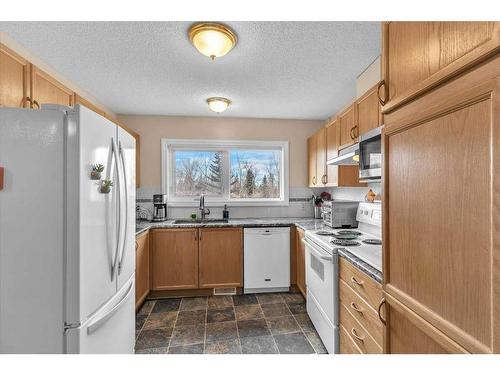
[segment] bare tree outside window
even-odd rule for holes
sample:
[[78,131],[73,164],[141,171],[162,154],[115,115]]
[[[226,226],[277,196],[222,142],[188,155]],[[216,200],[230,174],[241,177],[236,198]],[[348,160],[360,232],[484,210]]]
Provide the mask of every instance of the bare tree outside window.
[[222,151],[174,151],[175,169],[175,195],[180,196],[197,196],[203,193],[212,196],[221,196],[223,191],[222,178]]

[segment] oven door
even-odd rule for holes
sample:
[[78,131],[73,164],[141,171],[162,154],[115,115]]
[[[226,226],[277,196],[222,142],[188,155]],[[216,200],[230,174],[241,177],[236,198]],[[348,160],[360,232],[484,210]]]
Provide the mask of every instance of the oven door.
[[360,136],[359,147],[359,177],[362,182],[376,181],[381,179],[382,154],[381,147],[381,134],[382,126],[374,129]]

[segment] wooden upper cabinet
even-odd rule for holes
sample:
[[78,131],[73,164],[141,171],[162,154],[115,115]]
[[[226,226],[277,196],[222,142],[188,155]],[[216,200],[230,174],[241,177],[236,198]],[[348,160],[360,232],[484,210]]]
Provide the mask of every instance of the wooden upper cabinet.
[[326,139],[326,127],[321,127],[316,134],[316,140],[317,144],[316,153],[316,179],[317,177],[316,186],[325,186],[327,182],[326,165],[326,146],[327,148]]
[[74,92],[67,88],[52,77],[33,65],[32,64],[31,75],[31,97],[36,109],[43,104],[57,104],[71,106],[74,104]]
[[0,43],[0,107],[30,107],[29,102],[26,100],[29,94],[29,74],[30,66],[29,62]]
[[351,105],[338,115],[339,127],[340,127],[339,144],[339,149],[347,147],[357,142],[355,125],[356,127],[356,107],[354,103]]
[[[339,131],[338,120],[336,119],[326,126],[326,161],[330,160],[338,156],[339,138]],[[338,166],[330,165],[326,165],[326,186],[338,186]]]
[[152,231],[152,290],[160,290],[193,289],[198,288],[198,229],[194,228],[184,228],[182,229],[156,229]]
[[315,134],[308,138],[307,142],[308,164],[308,187],[317,187],[317,174],[316,176],[317,171],[316,164],[317,166],[316,158],[317,142],[317,138],[316,134]]
[[199,233],[199,287],[204,288],[227,287],[243,287],[243,232],[241,228],[200,228]]
[[382,123],[382,118],[380,105],[378,97],[378,84],[373,87],[358,99],[357,99],[355,103],[356,107],[357,123],[356,135],[358,136],[362,135],[375,128],[379,127]]
[[385,83],[385,89],[381,89],[380,96],[385,99],[386,103],[382,109],[384,113],[390,111],[438,85],[455,75],[467,69],[497,52],[500,48],[500,22],[384,22],[382,26],[382,77]]
[[89,101],[77,94],[75,94],[75,104],[79,104],[84,106],[101,115],[102,116],[107,117],[104,115],[106,115],[105,111],[101,109]]
[[384,116],[384,197],[383,204],[384,256],[384,288],[387,294],[403,304],[469,352],[500,353],[500,239],[499,232],[500,180],[497,172],[500,160],[500,134],[498,127],[500,120],[500,55],[398,109]]

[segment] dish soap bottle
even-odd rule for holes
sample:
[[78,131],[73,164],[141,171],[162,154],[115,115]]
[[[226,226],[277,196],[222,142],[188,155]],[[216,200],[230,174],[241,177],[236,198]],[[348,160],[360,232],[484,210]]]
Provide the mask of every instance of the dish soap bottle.
[[223,219],[229,219],[229,211],[227,209],[227,205],[224,205],[223,212],[222,211],[223,217]]

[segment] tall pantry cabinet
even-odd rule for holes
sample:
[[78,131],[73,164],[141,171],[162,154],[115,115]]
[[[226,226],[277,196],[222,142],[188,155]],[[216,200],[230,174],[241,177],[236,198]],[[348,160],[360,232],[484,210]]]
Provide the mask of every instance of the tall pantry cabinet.
[[500,214],[500,82],[500,22],[392,22],[383,24],[382,73],[384,81],[379,90],[385,125],[383,133],[384,167],[383,231],[385,310],[385,332],[384,353],[500,353]]

